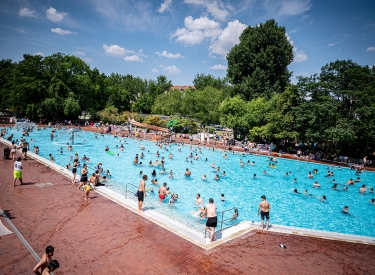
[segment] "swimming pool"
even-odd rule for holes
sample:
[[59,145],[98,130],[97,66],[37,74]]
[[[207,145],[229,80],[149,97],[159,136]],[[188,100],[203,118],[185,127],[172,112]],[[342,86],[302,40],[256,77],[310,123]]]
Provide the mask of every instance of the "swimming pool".
[[[356,179],[355,171],[346,168],[334,169],[335,177],[325,177],[329,168],[332,172],[332,166],[284,159],[279,158],[276,170],[269,167],[267,157],[227,152],[228,158],[223,158],[224,153],[220,150],[214,151],[202,147],[202,153],[194,146],[191,151],[189,145],[181,146],[181,151],[177,151],[178,145],[167,146],[168,151],[158,148],[153,142],[130,139],[126,138],[126,142],[124,152],[120,152],[120,145],[124,141],[109,135],[95,137],[94,133],[88,132],[80,134],[87,140],[87,144],[73,145],[73,151],[68,151],[65,146],[67,141],[60,140],[51,142],[50,137],[51,129],[31,132],[27,140],[34,139],[30,144],[30,150],[35,146],[40,146],[39,154],[49,160],[49,154],[53,155],[55,162],[63,166],[71,162],[71,156],[78,152],[80,159],[84,154],[90,158],[89,169],[94,167],[98,162],[102,162],[104,170],[111,170],[111,188],[124,193],[126,183],[138,184],[141,178],[139,174],[141,170],[150,177],[146,186],[151,187],[151,172],[155,168],[159,185],[166,181],[172,192],[178,193],[179,199],[174,207],[170,207],[165,203],[159,203],[156,189],[154,194],[146,197],[145,203],[150,202],[168,213],[191,223],[200,224],[205,223],[192,214],[198,211],[194,203],[196,193],[200,193],[206,204],[211,196],[215,201],[219,211],[238,206],[240,220],[257,221],[261,220],[256,211],[262,194],[266,195],[268,200],[271,204],[271,214],[270,223],[290,226],[375,237],[375,206],[368,201],[375,196],[369,193],[359,194],[359,188],[363,183],[368,187],[374,185],[375,174],[367,171],[360,175],[361,181],[353,186],[348,186],[348,191],[343,191],[344,184],[350,178]],[[160,175],[161,168],[149,167],[149,161],[161,160],[163,156],[165,160],[165,169],[173,171],[174,179],[168,179],[168,173]],[[216,174],[211,166],[212,162],[228,175],[218,181],[212,180]],[[134,165],[133,160],[136,154],[144,152],[146,158],[138,160],[143,162],[144,166]],[[307,177],[308,172],[318,168],[318,172],[312,180]],[[294,188],[303,193],[306,188],[312,196],[292,193]],[[350,215],[344,215],[340,211],[345,205],[349,206]],[[103,150],[107,146],[119,156],[109,155]],[[245,164],[248,160],[256,162],[254,166],[248,165],[240,166],[240,158]],[[339,191],[331,189],[333,178],[338,183]],[[184,173],[187,167],[192,173],[191,179],[185,178]],[[188,157],[191,153],[199,155],[200,159],[196,160]],[[321,184],[321,188],[313,188],[312,185],[316,180]],[[21,132],[14,132],[14,139],[20,140]],[[221,203],[220,198],[221,193],[225,194],[226,201]],[[323,195],[327,196],[327,201],[322,203],[319,199]],[[200,180],[203,174],[207,174],[207,181]],[[139,147],[141,143],[147,148],[142,151]],[[168,157],[170,152],[174,155],[172,160]],[[154,156],[158,149],[160,157]],[[292,172],[290,176],[285,176],[286,172]],[[262,174],[265,169],[268,175]],[[292,182],[295,177],[298,183]],[[63,154],[59,151],[63,147]],[[88,172],[94,173],[92,169]]]

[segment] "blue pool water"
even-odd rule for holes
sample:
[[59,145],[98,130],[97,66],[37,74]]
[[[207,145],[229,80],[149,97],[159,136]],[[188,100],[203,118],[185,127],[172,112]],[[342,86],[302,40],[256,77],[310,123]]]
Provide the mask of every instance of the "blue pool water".
[[[179,199],[174,208],[158,202],[156,189],[155,194],[147,196],[145,202],[151,202],[165,212],[178,217],[190,223],[203,224],[203,221],[193,216],[192,212],[197,211],[195,204],[195,195],[199,192],[206,204],[211,196],[215,201],[219,211],[235,207],[239,207],[239,216],[240,220],[260,221],[257,210],[261,195],[265,194],[271,205],[271,214],[270,223],[290,226],[375,237],[375,206],[368,201],[375,197],[375,193],[359,194],[359,187],[363,184],[375,187],[375,174],[367,171],[360,175],[361,182],[349,187],[349,191],[343,191],[344,183],[351,178],[356,179],[355,171],[345,168],[339,170],[336,166],[334,170],[335,177],[325,177],[329,168],[332,172],[332,166],[278,158],[277,170],[267,167],[269,162],[265,156],[233,154],[227,151],[228,159],[223,158],[222,150],[214,151],[202,148],[202,154],[193,147],[193,152],[188,145],[181,146],[181,151],[177,151],[178,145],[167,146],[169,151],[159,148],[152,142],[135,140],[126,138],[125,150],[121,153],[119,147],[123,140],[109,136],[95,138],[94,133],[88,132],[77,133],[76,141],[83,144],[73,146],[73,151],[68,151],[65,146],[69,136],[58,130],[59,139],[51,142],[50,137],[51,129],[31,133],[27,140],[34,139],[30,144],[31,151],[34,146],[40,146],[39,154],[49,160],[49,154],[53,155],[55,162],[63,166],[71,162],[71,156],[78,152],[80,159],[84,154],[90,158],[89,169],[94,167],[98,162],[102,162],[104,170],[110,170],[111,176],[110,187],[120,192],[124,192],[126,183],[138,184],[141,178],[139,174],[141,170],[149,176],[148,187],[156,187],[151,185],[151,173],[154,168],[158,173],[156,177],[161,185],[165,181],[173,192],[178,193]],[[151,161],[161,160],[164,156],[166,170],[173,170],[174,179],[168,179],[168,173],[160,175],[161,168],[151,167],[147,164]],[[211,166],[212,162],[228,175],[217,181],[213,180],[215,173]],[[133,160],[136,154],[144,152],[146,158],[138,160],[143,162],[144,166],[134,165]],[[306,188],[312,196],[293,194],[294,187],[302,193]],[[315,168],[319,170],[312,180],[307,177],[308,172]],[[240,168],[240,158],[245,164],[248,160],[256,162],[254,166],[248,165]],[[331,190],[333,178],[338,182],[340,191]],[[343,215],[340,211],[345,205],[349,206],[350,215]],[[103,149],[107,146],[119,156],[108,155]],[[184,177],[185,168],[191,169],[192,175],[190,179]],[[191,152],[198,155],[200,160],[186,159]],[[321,184],[321,188],[313,188],[312,183],[317,180]],[[220,201],[221,192],[225,194],[226,202]],[[327,196],[327,202],[321,202],[318,197]],[[21,133],[15,132],[14,139],[20,139]],[[207,174],[207,181],[200,180],[203,174]],[[139,147],[142,142],[147,149],[142,151]],[[172,160],[168,158],[170,151],[174,155]],[[157,150],[161,153],[159,158],[155,156]],[[290,176],[286,177],[285,172],[293,172]],[[293,183],[293,178],[297,178],[297,183]],[[63,154],[60,153],[60,147],[63,147]],[[227,213],[227,219],[233,213]],[[262,174],[265,169],[268,175]],[[256,180],[252,177],[257,174]],[[92,169],[88,172],[94,173]]]

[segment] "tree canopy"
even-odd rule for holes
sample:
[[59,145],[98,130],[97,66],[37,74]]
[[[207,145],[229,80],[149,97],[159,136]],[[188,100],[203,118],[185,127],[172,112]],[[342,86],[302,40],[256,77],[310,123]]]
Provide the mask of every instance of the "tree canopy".
[[[350,60],[338,60],[324,65],[319,73],[306,77],[298,77],[297,84],[290,84],[291,73],[287,68],[293,58],[293,49],[286,36],[285,28],[280,26],[273,20],[269,20],[263,24],[246,28],[240,36],[240,42],[231,49],[227,56],[228,64],[227,76],[222,78],[204,74],[197,74],[193,81],[195,88],[182,91],[171,89],[173,83],[161,74],[156,80],[148,80],[128,74],[124,75],[113,73],[107,76],[96,68],[92,69],[80,58],[60,53],[45,57],[25,54],[22,61],[16,62],[6,59],[0,60],[0,110],[16,113],[19,118],[25,116],[33,120],[44,118],[51,120],[66,119],[76,119],[82,112],[97,115],[105,122],[120,123],[127,121],[127,116],[158,125],[164,125],[165,121],[159,115],[177,117],[178,123],[173,127],[179,131],[193,132],[199,129],[199,123],[206,125],[217,124],[233,128],[235,138],[240,139],[247,137],[256,141],[278,141],[283,140],[305,144],[314,144],[314,149],[335,154],[360,157],[373,155],[375,148],[375,67],[361,66]],[[138,116],[134,113],[153,114],[148,117]]]
[[289,83],[292,74],[288,69],[288,65],[293,61],[293,47],[287,39],[285,27],[279,27],[275,20],[272,19],[255,26],[248,26],[243,32],[239,38],[240,42],[231,49],[227,56],[228,65],[227,74],[230,81],[234,86],[234,93],[240,95],[246,100],[250,100],[258,97],[271,98],[273,93],[282,93]]

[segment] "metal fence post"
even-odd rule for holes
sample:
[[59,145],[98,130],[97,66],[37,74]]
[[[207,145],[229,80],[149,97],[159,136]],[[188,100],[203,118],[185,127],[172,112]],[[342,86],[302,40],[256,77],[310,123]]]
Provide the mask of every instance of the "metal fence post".
[[127,198],[127,194],[128,184],[126,184],[125,198],[126,200]]
[[220,231],[222,231],[223,224],[223,220],[224,210],[222,213],[221,227]]

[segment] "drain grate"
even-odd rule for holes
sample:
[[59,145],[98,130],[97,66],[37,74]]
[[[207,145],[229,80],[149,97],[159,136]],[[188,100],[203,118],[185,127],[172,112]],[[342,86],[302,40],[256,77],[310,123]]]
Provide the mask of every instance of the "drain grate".
[[44,183],[40,183],[34,184],[34,186],[39,187],[41,188],[54,186],[54,184],[50,182],[46,182]]

